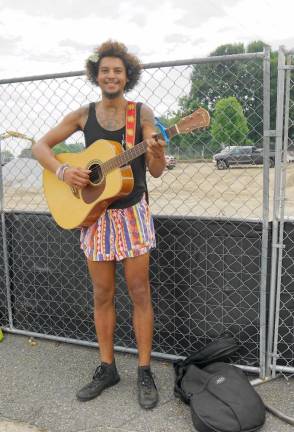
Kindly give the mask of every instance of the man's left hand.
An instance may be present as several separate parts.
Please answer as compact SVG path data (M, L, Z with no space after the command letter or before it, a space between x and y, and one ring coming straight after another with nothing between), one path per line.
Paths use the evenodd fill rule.
M147 151L148 155L150 158L159 159L163 159L164 157L165 141L158 139L155 138L156 134L154 134L154 136L145 140L147 143Z

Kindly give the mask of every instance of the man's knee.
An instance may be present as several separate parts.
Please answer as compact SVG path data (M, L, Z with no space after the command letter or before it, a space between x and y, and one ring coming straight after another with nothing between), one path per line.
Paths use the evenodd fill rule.
M112 287L98 283L94 283L94 304L96 308L107 306L113 303L114 297L114 290Z
M134 305L144 307L148 305L150 303L151 299L150 291L150 287L148 282L144 280L140 280L140 278L132 280L132 282L128 284L129 291L131 299Z

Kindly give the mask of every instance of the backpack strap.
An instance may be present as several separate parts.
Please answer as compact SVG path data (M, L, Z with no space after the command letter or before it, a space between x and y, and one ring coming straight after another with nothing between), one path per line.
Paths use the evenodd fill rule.
M126 148L131 148L135 145L136 125L136 103L131 101L127 101L126 120L126 135L125 139L126 143Z

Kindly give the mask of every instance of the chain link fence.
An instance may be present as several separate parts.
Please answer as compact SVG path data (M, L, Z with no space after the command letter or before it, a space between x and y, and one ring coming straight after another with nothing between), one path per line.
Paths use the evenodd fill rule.
M155 315L153 355L171 358L191 353L225 332L231 332L243 347L235 361L264 375L266 347L266 299L269 229L269 213L271 209L274 172L270 167L268 130L270 115L270 71L269 52L227 56L145 65L140 85L128 95L128 99L147 103L164 124L170 125L199 106L208 109L213 120L210 129L176 137L167 147L167 152L176 158L176 166L155 180L147 173L151 207L155 220L158 248L151 253L150 275ZM1 179L3 190L1 198L2 229L8 234L2 243L8 258L0 267L0 324L12 331L45 336L75 342L95 344L91 285L82 253L79 248L79 231L62 231L50 216L42 191L42 170L31 154L28 140L36 140L70 111L99 99L99 90L90 85L82 72L0 81L0 124L4 128L1 143L2 164ZM117 314L116 348L132 352L136 347L131 322L131 307L121 265L118 265L116 306ZM76 133L58 147L62 151L78 151L84 146L83 133ZM262 160L244 159L238 150L245 146L259 150ZM218 164L215 154L232 152L224 164ZM8 327L8 309L12 311Z

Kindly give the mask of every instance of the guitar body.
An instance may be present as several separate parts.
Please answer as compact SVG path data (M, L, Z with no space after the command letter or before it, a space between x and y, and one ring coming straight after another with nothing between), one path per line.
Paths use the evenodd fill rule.
M45 169L43 175L43 188L50 212L59 226L66 229L71 229L84 226L85 227L90 226L105 210L114 200L127 195L132 191L134 183L132 168L128 165L121 168L116 168L106 174L100 173L94 181L90 175L91 183L81 190L73 189L65 183L57 178L55 174L50 171ZM71 166L84 168L92 171L99 172L100 165L108 161L124 151L118 142L105 140L98 140L82 152L76 153L61 153L55 157L62 163L67 163Z

